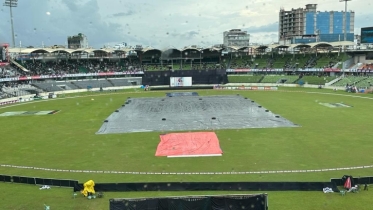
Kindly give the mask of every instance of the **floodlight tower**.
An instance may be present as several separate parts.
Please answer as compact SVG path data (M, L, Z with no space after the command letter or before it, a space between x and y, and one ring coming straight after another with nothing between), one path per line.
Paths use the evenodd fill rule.
M351 0L339 0L339 2L345 2L345 24L344 37L344 41L347 41L347 2L349 1L353 1Z
M15 40L14 31L13 20L12 7L17 7L18 5L18 0L5 0L4 4L2 5L10 8L11 27L12 37L12 44L13 46L11 47L15 47Z

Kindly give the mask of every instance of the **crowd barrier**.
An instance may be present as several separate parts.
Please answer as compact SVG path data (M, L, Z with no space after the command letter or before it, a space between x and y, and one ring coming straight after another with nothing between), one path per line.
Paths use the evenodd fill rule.
M74 180L56 179L48 178L30 177L20 176L0 175L0 182L15 183L25 184L38 185L46 185L60 187L69 187L73 188L78 185L78 181Z
M359 185L369 184L373 184L373 177L355 177L352 182ZM335 185L340 186L344 185L344 183L342 179L340 178L331 178L331 182L337 184Z
M274 86L223 86L217 85L219 86L214 86L214 89L219 90L264 90L268 91L273 90L278 90L278 87Z
M253 195L229 195L207 196L190 196L168 197L139 198L131 198L133 199L124 198L110 199L110 210L131 210L135 209L148 210L152 210L159 209L157 210L168 209L188 210L195 209L205 210L228 209L239 209L262 210L268 210L268 198L267 194L255 194Z
M96 191L109 192L147 191L320 191L326 187L332 188L334 192L339 192L337 186L344 186L343 178L333 178L328 182L156 182L134 183L96 183L95 186ZM80 191L84 188L83 183L79 183L77 180L59 179L20 176L0 175L0 182L16 183L38 185L46 185L60 187L70 187L74 189L74 191ZM368 184L373 184L373 177L358 177L353 179L353 183L361 185Z
M322 191L323 188L327 187L332 188L334 192L339 192L336 184L331 182L160 182L156 183L95 183L95 191L108 192L118 192L141 191ZM84 188L82 183L81 183L74 187L74 191L80 191Z

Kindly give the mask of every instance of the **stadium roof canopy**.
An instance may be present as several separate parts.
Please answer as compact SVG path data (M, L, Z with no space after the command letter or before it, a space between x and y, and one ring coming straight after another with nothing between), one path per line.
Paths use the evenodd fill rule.
M287 45L274 45L270 48L272 48L272 47L276 49L281 49L288 48L291 46Z
M25 54L36 53L51 53L53 49L43 48L10 48L8 49L9 53L21 53Z
M213 47L202 48L191 46L190 47L186 47L182 49L171 47L162 50L149 47L144 48L140 50L140 49L123 48L119 49L106 48L98 49L93 49L89 48L79 49L55 48L10 48L8 49L10 53L19 53L23 54L40 53L58 53L56 52L73 54L74 53L89 53L102 52L107 53L124 52L124 53L132 51L136 51L144 53L148 52L155 51L162 53L164 52L171 51L183 52L189 50L194 50L202 52L211 51L209 52L215 51L219 52L225 50L221 47L217 47L211 46ZM304 43L285 45L274 44L270 45L263 45L243 47L237 46L228 46L224 49L230 49L237 51L244 50L250 48L257 50L264 50L268 48L276 49L287 48L317 48L347 46L351 46L355 44L354 42L346 41L340 41L338 42L329 42L331 43L326 42Z
M69 54L73 52L75 50L62 48L56 48L58 49L53 49L52 48L51 53L58 53L62 52L65 53L69 53Z
M215 47L209 47L207 48L201 49L201 51L210 51L210 52L214 51L218 51L218 52L223 50L223 48Z
M161 52L174 51L179 51L180 53L183 52L179 49L175 48L167 48L165 49Z
M70 51L71 54L76 53L92 53L94 49L74 49Z
M143 54L148 53L153 53L151 52L159 53L160 56L162 53L162 51L158 49L150 48L145 48L147 49L143 49L142 52Z
M330 42L331 46L335 47L342 46L351 46L355 45L355 43L350 41L339 41L337 42Z
M161 52L159 53L163 52L161 50L149 47L145 48L144 48L140 51L143 53L154 51Z
M290 48L294 48L292 49L297 48L308 48L312 47L308 44L301 43L297 44L292 44L291 43Z
M226 48L232 49L236 51L244 50L250 47L233 46L229 46Z
M309 46L312 48L321 48L319 47L323 48L328 47L332 47L332 45L330 43L326 42L317 42L313 43L309 43Z
M253 49L259 50L263 50L268 48L268 46L262 45L258 46L252 46Z
M220 47L211 47L210 50L213 51L221 51L224 49Z
M181 52L189 50L193 50L200 51L200 48L194 47L186 47L180 50L183 51Z

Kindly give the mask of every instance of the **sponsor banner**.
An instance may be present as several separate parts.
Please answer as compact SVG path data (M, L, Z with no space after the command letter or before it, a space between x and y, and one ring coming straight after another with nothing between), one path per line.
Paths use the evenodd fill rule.
M325 68L324 71L327 72L339 72L342 70L335 68Z
M278 87L272 86L214 86L214 89L219 90L263 90L267 91L278 90Z
M369 72L367 73L373 72L373 69L356 69L358 70L354 70L354 72Z
M50 110L48 111L21 111L9 112L5 112L0 114L0 117L9 116L18 116L35 115L45 115L54 114L58 112L60 110Z
M0 102L0 106L5 105L7 105L17 103L20 101L18 100L12 100L10 101Z
M294 71L294 69L227 69L226 72L234 73L235 72L239 73L240 72L279 72ZM295 71L306 72L338 72L342 71L340 69L328 68L314 68L304 69L298 68L300 69L295 69ZM346 69L345 71L347 71Z
M318 103L321 105L331 108L349 108L353 106L351 106L346 104L340 103Z
M192 86L192 77L170 77L170 86L173 87L185 87Z
M235 69L234 72L249 72L252 70L248 69Z

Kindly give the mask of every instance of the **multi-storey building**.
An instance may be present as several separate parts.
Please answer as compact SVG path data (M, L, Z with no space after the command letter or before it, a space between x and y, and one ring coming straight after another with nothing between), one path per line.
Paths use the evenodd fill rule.
M354 17L355 15L353 11L346 12L328 11L323 12L317 11L317 4L309 4L304 8L293 9L288 11L282 8L279 13L279 40L280 44L300 43L321 42L327 42L344 41L344 35L346 30L346 41L354 41Z
M88 48L88 40L86 36L84 34L80 33L78 35L74 36L69 36L68 39L68 48L71 49Z
M223 34L223 42L224 46L246 47L250 46L249 45L250 38L250 34L247 33L247 31L243 31L240 29L231 29L233 30L225 31Z

